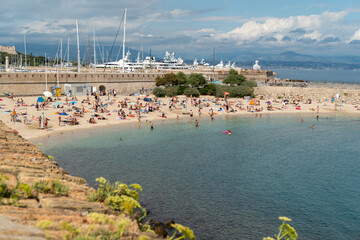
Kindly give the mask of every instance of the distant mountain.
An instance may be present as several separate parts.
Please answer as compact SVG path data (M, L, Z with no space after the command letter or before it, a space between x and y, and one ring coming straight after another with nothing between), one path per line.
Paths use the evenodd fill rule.
M255 61L255 60L259 60L261 66L268 69L280 67L287 68L321 68L356 69L360 69L360 56L315 56L303 54L291 51L272 53L259 52L251 50L243 50L245 51L221 52L216 51L215 58L215 64L218 64L222 59L225 65L229 61L233 62L235 61L238 66L246 68L251 68ZM31 53L35 56L44 56L45 52L50 58L55 58L56 54L60 52L60 48L59 44L41 44L27 43L27 54L30 55ZM121 59L122 55L122 49L116 46L111 50L111 46L96 47L97 61L102 63L102 59L107 60L111 52L110 60L112 61ZM195 53L190 53L184 54L177 52L175 57L183 56L184 61L189 64L192 64L195 58ZM210 53L196 56L198 63L203 57L207 63L212 64L213 60L212 50L208 52ZM75 62L77 56L75 44L70 45L69 50L70 60ZM81 61L87 61L87 45L80 45L80 51ZM152 55L158 60L162 60L166 49L163 52L159 51L153 52ZM137 59L138 50L130 48L126 48L126 51L130 50L132 60ZM16 51L24 53L24 43L16 43L15 45ZM63 41L63 58L67 59L67 43ZM144 58L150 55L149 49L144 51ZM90 59L93 59L93 51L91 46L90 49ZM12 43L4 44L0 43L1 44L7 46L12 46Z

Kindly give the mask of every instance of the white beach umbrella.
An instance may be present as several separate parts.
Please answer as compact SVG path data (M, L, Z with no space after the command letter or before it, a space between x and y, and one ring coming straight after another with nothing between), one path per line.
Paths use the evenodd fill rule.
M52 97L52 93L48 91L44 91L43 94L45 97Z

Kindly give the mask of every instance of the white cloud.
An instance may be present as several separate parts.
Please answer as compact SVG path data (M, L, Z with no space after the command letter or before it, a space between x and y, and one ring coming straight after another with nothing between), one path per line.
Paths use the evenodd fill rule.
M272 17L264 19L256 19L247 21L241 26L236 28L229 32L217 34L214 38L219 41L224 40L231 40L235 41L239 44L246 42L253 42L265 37L273 37L280 39L286 35L296 35L295 38L305 38L319 41L332 30L332 26L335 26L341 22L348 13L347 11L335 12L330 12L326 11L319 15L299 16L292 16L288 18L274 18ZM294 33L295 29L299 29L301 33Z
M360 40L360 29L356 31L352 36L348 42L349 43L353 41L355 41Z

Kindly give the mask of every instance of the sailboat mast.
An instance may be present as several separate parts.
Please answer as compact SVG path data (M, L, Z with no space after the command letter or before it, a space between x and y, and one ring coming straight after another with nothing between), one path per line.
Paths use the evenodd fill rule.
M80 54L79 41L79 37L78 22L76 18L76 23L77 39L77 72L80 73Z
M27 68L27 61L26 46L26 36L25 38L26 34L24 34L24 41L25 55L25 71Z
M214 73L215 63L215 48L214 46L213 55L213 71Z
M69 36L68 38L67 51L67 66L69 66Z
M96 47L95 38L95 34L94 25L93 28L93 43L94 47L93 45L94 51L94 70L96 73Z
M88 41L87 56L87 62L88 68L90 65L90 58L89 54L90 42L90 35L88 35Z
M63 60L62 49L62 39L61 37L60 46L60 52L61 50L60 57L60 71L62 71L62 67L63 63L62 58Z
M123 72L125 72L125 61L124 63L125 57L125 49L126 33L126 20L127 10L125 7L124 20L124 28L123 43L123 57L122 55L123 63Z
M45 91L47 91L47 57L45 52L45 80L46 84L45 87Z

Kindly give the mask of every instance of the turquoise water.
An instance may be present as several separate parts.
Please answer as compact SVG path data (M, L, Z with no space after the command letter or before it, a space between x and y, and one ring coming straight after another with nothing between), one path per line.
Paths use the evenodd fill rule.
M360 84L360 71L346 70L339 70L331 69L327 70L321 69L312 69L308 70L302 69L291 69L284 68L280 69L271 69L276 73L280 75L274 77L277 77L283 79L289 78L290 79L304 80L316 82L341 83Z
M359 143L360 121L355 117L321 117L317 123L314 116L303 116L304 124L299 121L300 115L265 115L261 118L247 117L210 121L201 121L199 128L195 128L193 122L187 121L174 124L155 124L154 132L144 125L140 128L134 127L114 127L98 130L90 130L86 133L73 133L63 134L61 138L51 137L43 141L45 152L54 156L58 164L72 174L83 177L93 186L95 177L102 176L113 181L119 180L129 184L136 182L142 185L144 189L141 199L142 204L150 210L152 218L165 222L171 219L191 227L199 239L260 239L277 233L279 224L278 216L286 216L293 219L291 223L297 231L300 239L325 239L329 240L348 239L360 239L360 150ZM230 128L234 134L229 136L221 132ZM315 129L310 128L315 123Z

